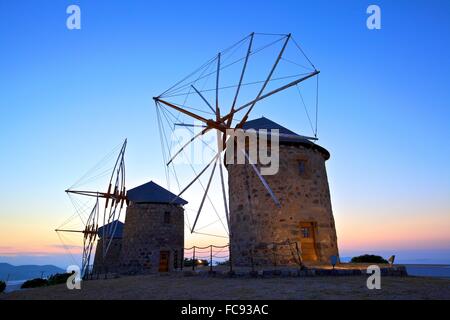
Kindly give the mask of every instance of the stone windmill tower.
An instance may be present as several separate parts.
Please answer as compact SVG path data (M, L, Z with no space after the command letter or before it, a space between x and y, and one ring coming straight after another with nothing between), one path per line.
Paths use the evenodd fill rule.
M184 234L184 212L183 205L188 203L152 181L127 191L128 204L122 242L120 262L121 270L125 273L141 273L164 272L170 271L180 265L183 260Z
M229 176L230 234L230 242L232 258L235 265L242 266L249 266L252 258L255 265L271 265L274 261L280 265L294 264L289 246L276 245L287 241L300 243L301 247L301 254L303 262L329 262L330 256L338 256L337 238L331 203L325 163L330 157L329 152L324 148L264 117L245 123L243 130L278 129L280 145L279 150L279 171L274 175L264 177L280 203L280 209L276 206L267 190L261 183L250 164L239 164L227 165Z

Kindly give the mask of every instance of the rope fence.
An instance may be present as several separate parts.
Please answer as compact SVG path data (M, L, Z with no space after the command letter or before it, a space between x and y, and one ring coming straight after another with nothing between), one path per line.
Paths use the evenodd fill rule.
M266 266L271 265L275 267L286 264L286 261L296 264L301 268L303 265L300 243L287 240L288 241L270 243L265 245L263 250L252 248L248 250L248 255L234 258L238 258L240 266L250 266L253 272L257 266L262 265ZM175 269L182 270L186 268L191 268L194 272L198 266L208 266L211 272L216 268L220 266L224 266L228 267L231 273L235 264L230 254L230 245L220 246L210 245L205 247L194 246L189 248L184 248L184 254L179 265L181 267Z
M209 266L211 272L215 262L217 266L226 262L230 258L229 249L229 245L221 246L210 245L205 247L194 246L189 248L184 248L184 255L182 259L180 266L182 271L184 267L191 267L194 272L196 267L201 265L205 265Z
M279 266L296 265L300 268L303 268L302 254L300 243L288 240L281 242L273 242L251 247L246 251L241 251L239 256L238 254L230 255L230 244L222 246L211 245L202 247L198 246L193 246L189 248L183 248L183 254L180 255L178 251L174 250L170 270L178 271L189 270L194 271L199 268L209 268L210 272L220 269L223 271L227 269L232 272L234 267L249 267L253 272L258 267L262 266L267 267L272 266L276 268ZM120 273L135 274L145 273L149 271L147 267L138 265L131 267L126 270L119 266L106 266L100 265L95 267L90 265L83 276L85 280L92 279L98 279L102 278L107 279L109 275Z

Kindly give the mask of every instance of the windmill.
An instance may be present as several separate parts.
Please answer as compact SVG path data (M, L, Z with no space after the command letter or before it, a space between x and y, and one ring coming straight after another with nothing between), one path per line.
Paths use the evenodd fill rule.
M196 70L153 99L157 109L158 121L168 183L172 175L179 184L174 162L177 158L185 154L190 145L199 140L208 148L214 150L213 156L200 171L193 170L194 176L185 187L179 187L179 197L198 181L203 189L203 194L193 222L189 227L191 233L199 233L196 228L207 199L211 202L209 194L213 178L218 171L226 221L229 229L230 221L227 199L226 185L224 177L222 155L227 150L228 130L242 129L257 104L261 104L269 98L295 87L300 95L313 131L313 137L303 137L313 141L317 140L318 76L320 72L312 63L291 34L272 34L252 33L230 47L220 52ZM316 78L315 89L316 124L314 129L299 85L312 78ZM191 131L193 136L184 143L179 143L179 149L174 152L173 143L169 143L167 137L167 127L174 131L177 126L186 128ZM280 208L281 204L257 166L251 166L276 206ZM215 142L209 143L202 140L209 133L215 134ZM205 186L199 179L210 169L209 177ZM272 58L264 64L261 57L264 53ZM247 150L241 149L245 156L249 160ZM270 67L265 74L262 65ZM302 61L295 61L295 57L300 57ZM288 59L287 53L290 48L290 54ZM295 53L292 59L292 48ZM208 88L210 80L213 84ZM194 132L198 127L200 132ZM290 72L295 69L295 73Z
M65 191L69 196L76 209L77 213L63 223L60 227L55 230L64 246L66 246L62 240L61 233L78 233L83 235L82 265L81 272L82 276L88 275L93 246L96 242L99 231L99 226L105 226L102 230L102 238L107 240L103 241L103 246L101 251L104 259L107 255L113 239L110 235L114 234L118 224L114 222L120 219L123 208L126 203L125 170L125 161L124 159L127 141L126 139L121 146L113 167L105 170L103 167L109 158L113 156L114 152L112 152L94 167L90 170L71 187ZM108 175L110 176L108 184L104 191L98 191L76 190L74 186L79 186L86 182L91 182ZM82 204L73 199L73 195L91 198L95 200L94 206L87 211L88 215L86 220L82 215L87 206ZM83 224L83 229L72 229L64 228L72 219L78 216ZM101 202L104 202L103 209L101 209Z

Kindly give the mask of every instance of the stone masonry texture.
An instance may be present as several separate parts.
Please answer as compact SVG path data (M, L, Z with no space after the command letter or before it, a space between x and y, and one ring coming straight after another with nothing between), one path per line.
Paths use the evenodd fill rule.
M149 273L158 272L160 263L160 252L165 251L169 252L169 271L173 270L176 263L179 266L183 258L184 236L184 209L179 206L169 204L153 203L130 203L127 210L122 242L122 251L120 261L121 270L125 273Z
M229 176L230 238L230 248L233 265L239 266L262 265L292 265L296 263L294 245L273 245L287 241L300 243L301 235L301 223L312 223L314 227L315 248L318 262L329 262L332 255L338 256L337 238L325 165L326 156L318 150L298 144L280 144L280 164L278 174L264 177L281 203L281 209L276 206L271 197L249 164L237 164L227 165ZM304 162L304 173L299 168L299 162Z

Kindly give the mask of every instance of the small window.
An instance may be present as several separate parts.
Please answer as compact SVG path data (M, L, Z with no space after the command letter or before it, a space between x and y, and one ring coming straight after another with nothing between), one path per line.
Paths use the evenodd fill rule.
M306 164L304 160L302 160L298 162L298 171L300 175L304 175L306 170Z
M164 223L169 224L171 221L170 222L171 218L170 211L169 213L168 211L164 213Z
M303 227L302 226L301 231L302 238L310 238L311 234L310 236L310 228L308 227Z

